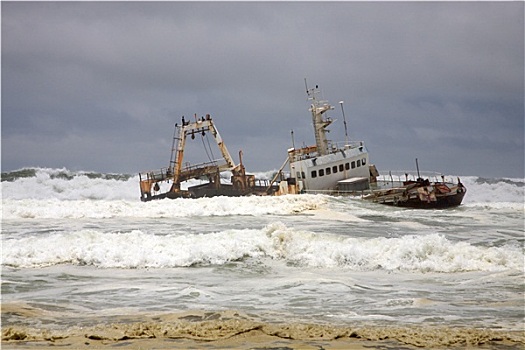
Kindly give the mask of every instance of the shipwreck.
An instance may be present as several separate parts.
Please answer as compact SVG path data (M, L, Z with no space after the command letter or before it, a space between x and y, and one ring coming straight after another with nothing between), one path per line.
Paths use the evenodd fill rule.
M175 129L169 166L158 170L139 173L140 188L142 201L167 198L191 198L221 196L271 195L313 193L359 196L364 199L375 203L396 206L418 208L446 208L460 205L466 193L466 188L458 178L456 183L446 180L444 176L423 178L420 174L416 158L417 178L411 177L405 172L405 180L381 179L376 166L370 162L369 154L364 141L349 141L342 100L340 104L344 122L345 142L335 143L327 138L328 128L335 120L327 114L335 108L327 102L318 98L320 91L318 86L310 89L306 87L316 144L298 148L294 146L287 151L287 156L285 161L270 181L257 179L252 175L247 173L242 160L242 151L239 151L239 164L235 163L209 114L199 118L195 114L193 122L182 117L182 124L175 124ZM185 163L184 158L187 137L211 135L222 155L222 159L196 164ZM192 179L198 179L202 183L182 189L181 184ZM283 170L289 164L289 173Z

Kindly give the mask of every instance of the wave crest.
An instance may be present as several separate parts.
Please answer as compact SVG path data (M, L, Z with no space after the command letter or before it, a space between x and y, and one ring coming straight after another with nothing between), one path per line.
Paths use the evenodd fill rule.
M220 265L245 259L272 259L294 265L315 268L341 268L359 271L384 270L389 271L409 271L421 273L433 272L498 271L512 269L521 270L524 256L522 248L508 245L501 247L482 247L463 242L453 242L438 234L392 238L347 238L326 233L322 234L294 229L277 222L260 229L228 230L204 234L194 234L176 233L164 236L149 234L139 230L127 232L105 232L94 230L83 230L71 233L52 233L44 235L4 240L3 265L20 268L49 266L61 264L89 265L101 268L167 268L200 265Z

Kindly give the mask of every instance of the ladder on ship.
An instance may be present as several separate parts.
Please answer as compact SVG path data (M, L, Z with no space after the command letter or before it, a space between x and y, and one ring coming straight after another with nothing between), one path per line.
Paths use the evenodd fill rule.
M179 127L177 123L175 125L172 144L170 160L168 170L172 173L173 173L175 166L177 162L177 157L179 153L178 150L181 149L182 143L182 127ZM185 121L183 116L182 122L184 125Z
M172 145L172 153L170 159L169 170L173 176L174 186L178 187L180 183L193 177L208 176L213 176L222 171L229 170L235 172L240 167L235 164L212 120L211 116L208 113L205 117L198 118L195 114L195 121L191 122L182 117L182 124L175 127ZM208 154L209 162L193 166L187 166L183 169L183 160L187 137L189 136L193 139L200 134L204 137L207 133L211 133L220 151L225 162L221 163L211 158L204 144L205 149ZM209 152L213 154L208 140Z

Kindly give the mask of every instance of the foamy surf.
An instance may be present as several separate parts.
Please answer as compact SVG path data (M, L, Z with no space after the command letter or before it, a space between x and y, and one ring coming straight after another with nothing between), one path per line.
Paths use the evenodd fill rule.
M522 265L520 247L508 245L501 247L479 247L463 242L452 242L438 234L392 238L347 238L327 233L318 233L294 229L279 223L275 223L261 229L228 230L203 234L188 234L181 229L174 228L175 234L157 235L138 230L127 232L106 232L98 230L82 230L75 232L53 232L43 235L4 240L3 265L20 268L53 266L62 264L87 265L103 268L121 268L125 269L148 268L164 268L203 265L220 265L245 259L273 259L297 266L324 268L341 268L359 271L384 270L388 271L445 272L518 270Z
M10 172L2 173L2 182L3 198L14 199L46 199L75 200L126 200L135 201L140 199L139 180L137 174L106 174L83 171L71 171L67 169L35 168L29 168ZM464 200L464 205L481 204L490 205L494 203L517 203L523 205L524 199L525 179L513 178L490 179L473 176L464 176L460 179L468 189L468 193ZM256 173L256 178L265 179L270 179L274 171ZM202 183L196 179L183 184L183 188ZM457 176L445 176L450 179Z
M172 200L162 200L145 203L139 201L121 200L60 200L56 198L48 199L3 199L3 219L55 219L96 218L168 218L191 217L229 216L292 215L324 207L327 201L326 197L313 195L295 196L275 196L228 197L219 197L192 199L179 198Z
M280 340L297 333L292 328L311 330L296 336L299 348L326 346L324 339L312 343L307 340L317 334L330 335L319 326L351 328L353 334L355 328L373 330L379 339L410 339L395 345L418 344L431 347L431 336L452 334L457 343L446 341L440 346L475 344L475 339L492 344L518 347L524 343L506 338L511 332L523 330L524 308L523 294L524 234L523 180L461 177L468 190L464 203L458 207L442 210L414 210L378 205L355 198L318 195L160 200L144 203L139 200L138 180L135 175L107 174L36 168L2 175L2 322L4 345L16 347L19 342L34 343L36 348L46 342L65 347L106 345L150 348L152 343L135 343L151 335L167 341L158 345L170 348L175 338L188 340L183 333L172 332L158 317L188 311L188 318L173 317L174 322L197 320L212 322L225 310L239 310L239 314L249 314L261 322L238 339L242 339L262 330L267 324L283 326L275 332L284 338L257 333L271 341L265 347L281 346ZM11 303L30 305L11 312L5 306ZM156 316L152 323L140 323L145 312ZM358 338L341 334L340 338L351 342ZM86 332L73 340L81 326ZM219 322L214 325L225 330L227 324ZM501 331L485 338L486 332ZM138 320L132 328L128 321ZM110 325L116 321L118 330ZM197 343L183 343L191 347Z

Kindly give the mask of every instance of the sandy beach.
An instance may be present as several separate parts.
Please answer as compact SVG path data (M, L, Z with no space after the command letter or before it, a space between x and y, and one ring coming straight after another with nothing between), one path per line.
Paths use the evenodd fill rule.
M282 323L265 322L237 311L210 312L194 310L178 313L166 313L151 315L131 315L108 317L93 317L88 321L94 326L63 328L54 326L34 328L14 325L2 328L2 349L37 349L45 347L59 347L63 349L100 349L104 348L133 349L360 349L379 348L383 349L448 348L489 348L522 349L525 343L524 333L494 330L469 328L429 327L386 327L361 325L353 327L322 324ZM16 314L22 319L58 317L57 313L44 315L46 313L21 304L8 304L2 306L2 318Z

